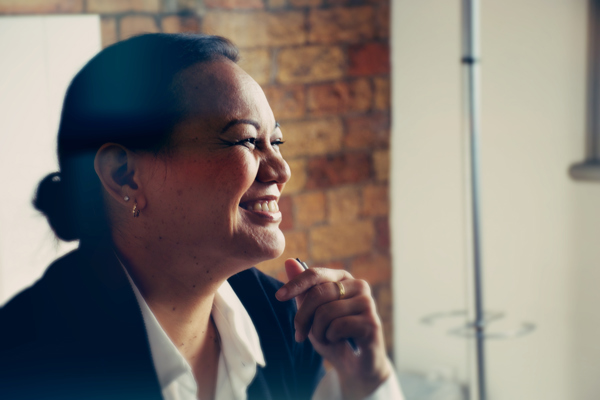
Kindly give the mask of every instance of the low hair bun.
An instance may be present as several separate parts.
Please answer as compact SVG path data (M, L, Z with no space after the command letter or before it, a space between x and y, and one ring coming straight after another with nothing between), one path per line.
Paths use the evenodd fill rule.
M59 172L55 172L49 174L40 181L33 202L34 207L46 216L49 224L58 238L66 241L70 241L80 239L79 234L72 224L72 216L70 215L64 183Z

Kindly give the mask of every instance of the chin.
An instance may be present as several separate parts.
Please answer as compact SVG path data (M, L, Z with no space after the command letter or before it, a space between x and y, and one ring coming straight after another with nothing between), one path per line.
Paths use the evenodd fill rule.
M274 249L267 255L263 261L265 261L278 258L279 257L283 254L285 246L281 246L280 248Z
M279 257L283 254L285 247L286 241L285 243L285 238L282 232L280 231L277 239L269 249L268 254L268 258L267 256L266 260L274 259Z
M277 258L283 253L286 243L285 237L282 231L277 227L263 228L259 229L245 229L238 231L233 239L232 244L226 251L231 256L241 261L247 265L254 265L261 262Z
M260 254L257 254L257 259L256 263L273 259L280 257L283 253L285 248L285 238L282 232L280 230L274 237L267 239L265 237L257 247L260 250Z

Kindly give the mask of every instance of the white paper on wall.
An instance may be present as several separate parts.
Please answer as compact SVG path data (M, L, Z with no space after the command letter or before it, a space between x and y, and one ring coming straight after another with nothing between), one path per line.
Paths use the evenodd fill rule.
M77 242L65 243L57 240L43 216L32 207L32 199L39 182L45 175L58 169L56 153L56 139L63 99L70 81L80 68L101 49L99 16L95 15L64 16L0 17L0 265L0 305L39 278L54 259L76 247Z

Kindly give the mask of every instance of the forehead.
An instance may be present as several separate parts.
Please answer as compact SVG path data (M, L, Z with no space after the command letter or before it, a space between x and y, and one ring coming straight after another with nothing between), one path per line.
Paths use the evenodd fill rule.
M194 121L215 129L221 129L230 121L234 119L251 119L257 121L262 128L272 129L275 122L271 109L261 88L250 76L237 65L228 60L194 64L181 72L174 81L174 88L181 103L184 115L183 120Z

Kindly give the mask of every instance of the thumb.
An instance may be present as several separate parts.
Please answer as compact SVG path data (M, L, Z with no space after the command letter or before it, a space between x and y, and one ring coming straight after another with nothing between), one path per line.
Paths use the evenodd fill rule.
M303 267L296 259L290 258L285 261L285 268L288 279L288 282L305 271ZM305 296L306 295L302 294L296 297L298 307L300 307Z
M296 259L290 258L285 261L285 269L287 274L288 280L289 281L291 280L303 272L304 272L304 268L301 265Z

